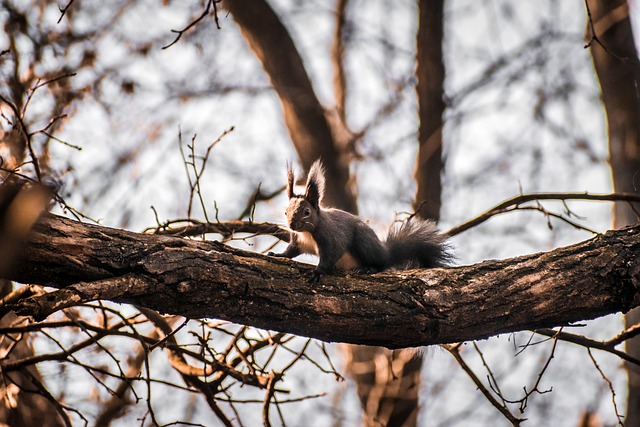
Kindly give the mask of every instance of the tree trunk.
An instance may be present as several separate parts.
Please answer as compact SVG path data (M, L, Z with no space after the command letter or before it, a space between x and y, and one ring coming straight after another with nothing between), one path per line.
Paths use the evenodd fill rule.
M418 136L419 147L415 173L417 188L413 206L419 216L438 221L441 204L441 176L443 168L442 153L442 135L444 104L443 98L444 66L442 58L443 16L444 1L419 0L418 4L419 14L419 24L417 38L416 68L419 127ZM358 393L364 408L364 423L368 426L399 426L410 427L416 425L420 406L419 397L423 357L421 353L409 350L400 350L390 351L380 347L362 347L352 347L351 356L347 365L352 375L357 378Z
M443 115L445 107L443 98L445 73L442 55L444 0L419 0L419 24L417 40L417 66L416 70L419 125L419 148L415 174L417 190L414 202L414 208L421 217L435 220L439 219L441 203L441 177L444 167L442 157L442 141Z
M328 190L325 199L326 204L351 212L357 212L357 206L349 171L349 155L337 142L325 111L315 93L301 58L289 33L277 15L265 0L251 0L247 1L227 0L223 5L233 16L249 46L261 63L282 105L285 123L292 141L303 167L307 172L315 159L322 158L325 164Z
M588 4L591 14L586 36L591 43L591 53L602 91L602 96L606 112L610 158L615 191L634 192L639 193L640 175L640 66L634 41L627 2L623 0L612 1L596 0L589 0ZM627 412L624 423L628 427L640 427L640 367L627 363L628 383ZM620 228L637 222L640 205L617 202L614 208L614 228ZM640 358L640 338L637 337L626 342L626 351L634 357ZM640 310L635 309L625 315L626 328L640 322Z
M190 318L214 318L331 341L399 348L482 339L502 333L564 325L630 309L640 304L640 227L610 232L578 244L549 252L455 268L415 270L369 275L342 273L323 276L320 284L313 286L306 281L315 266L235 249L217 242L206 242L137 233L82 223L50 215L37 225L20 250L17 263L6 278L61 289L54 292L21 300L13 307L21 314L42 318L55 310L98 299L128 303Z

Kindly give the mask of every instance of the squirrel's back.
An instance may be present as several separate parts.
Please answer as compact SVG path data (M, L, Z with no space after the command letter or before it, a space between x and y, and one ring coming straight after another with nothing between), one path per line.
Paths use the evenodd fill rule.
M319 230L325 242L333 251L344 252L348 256L340 258L337 266L344 269L352 269L356 268L371 271L380 271L386 268L388 264L388 252L373 230L363 221L358 217L348 212L332 208L320 208L322 223Z

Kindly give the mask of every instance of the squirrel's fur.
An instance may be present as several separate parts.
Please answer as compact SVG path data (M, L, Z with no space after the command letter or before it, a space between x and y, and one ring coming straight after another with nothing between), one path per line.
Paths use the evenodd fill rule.
M392 227L385 241L380 241L374 231L358 217L342 210L322 207L321 203L324 195L325 183L324 170L321 161L317 160L310 169L304 195L294 194L295 177L291 164L287 169L287 191L289 202L286 213L291 233L290 243L283 253L270 255L292 258L304 253L318 255L319 263L311 278L312 282L317 282L321 275L331 271L334 267L371 272L376 272L391 268L405 269L414 268L428 268L446 265L450 257L447 251L446 237L439 233L434 222L414 217L398 226Z

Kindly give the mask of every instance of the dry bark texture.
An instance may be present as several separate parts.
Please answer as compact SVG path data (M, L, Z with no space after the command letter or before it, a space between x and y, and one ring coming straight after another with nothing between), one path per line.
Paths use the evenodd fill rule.
M214 318L331 341L399 348L481 339L502 333L563 325L629 309L640 304L640 227L610 232L581 243L549 252L455 268L393 272L371 275L324 275L319 285L309 285L306 280L313 266L234 249L218 243L136 233L81 223L57 216L48 216L37 225L19 254L19 262L6 278L62 289L52 293L23 300L16 308L19 313L42 317L65 306L100 298L135 304L162 312L194 318Z
M587 28L587 38L590 43L592 57L600 85L606 113L610 160L615 191L623 192L638 193L637 175L640 168L640 99L638 95L638 85L640 81L640 63L638 59L629 12L629 6L625 0L606 1L602 0L589 0L587 4L590 12ZM627 364L628 376L627 413L625 419L625 426L640 426L640 369L636 366ZM640 204L618 203L614 206L614 228L623 227L637 222ZM640 358L640 339L637 337L625 343L627 353ZM633 310L625 315L625 323L628 328L640 321L640 310Z

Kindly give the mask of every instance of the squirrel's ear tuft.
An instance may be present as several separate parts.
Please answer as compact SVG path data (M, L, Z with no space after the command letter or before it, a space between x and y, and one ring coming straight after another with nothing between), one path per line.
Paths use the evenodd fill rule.
M309 203L316 208L319 207L323 197L325 188L325 181L324 168L320 159L319 159L314 162L309 171L306 188L306 192L305 197Z
M294 188L295 181L293 168L291 163L287 161L287 184L286 189L289 200L290 199L295 197Z

